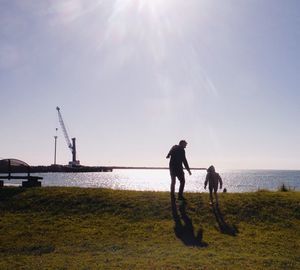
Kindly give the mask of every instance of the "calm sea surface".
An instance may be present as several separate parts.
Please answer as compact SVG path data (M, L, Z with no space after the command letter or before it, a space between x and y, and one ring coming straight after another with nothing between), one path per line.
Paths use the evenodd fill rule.
M148 170L136 169L132 170L128 169L121 170L122 169L111 172L95 173L45 173L35 174L44 177L41 185L46 186L99 187L125 190L137 190L160 191L169 191L170 187L170 178L168 170ZM282 170L225 170L219 172L223 179L224 185L228 192L247 192L256 191L259 189L276 190L283 184L300 192L300 171ZM205 191L203 187L206 173L205 171L193 171L190 177L186 172L186 182L185 191L194 192L200 192ZM11 182L6 181L6 183L16 184L20 184L20 181L15 181L11 180ZM176 191L179 185L177 181Z

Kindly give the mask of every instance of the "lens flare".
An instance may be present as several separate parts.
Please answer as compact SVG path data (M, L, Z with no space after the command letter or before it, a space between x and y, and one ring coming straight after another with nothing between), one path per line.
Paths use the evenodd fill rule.
M192 5L175 0L115 0L112 11L108 21L104 42L100 45L111 49L114 48L113 55L110 55L109 59L114 61L120 67L131 65L136 59L151 65L158 81L157 84L164 96L169 99L176 99L179 95L181 100L186 100L187 103L197 99L197 92L207 92L217 98L218 92L213 82L201 64L201 60L197 52L197 44L192 42L193 38L191 29L195 28L197 20L201 20L195 12L190 10ZM202 7L193 0L195 7ZM199 13L202 14L203 10L199 8ZM199 28L204 26L199 22Z

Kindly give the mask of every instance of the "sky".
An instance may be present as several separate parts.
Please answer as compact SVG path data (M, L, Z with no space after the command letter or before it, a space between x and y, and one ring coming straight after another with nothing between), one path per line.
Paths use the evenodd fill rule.
M59 106L70 138L76 137L78 159L83 165L130 166L168 166L168 161L165 157L171 147L182 139L187 141L186 155L191 167L207 167L212 164L221 169L300 169L300 88L300 1L296 0L127 0L0 0L0 117L1 121L0 144L0 158L18 158L32 165L51 165L54 161L54 138L57 127L57 164L67 164L72 158L58 121L56 106Z

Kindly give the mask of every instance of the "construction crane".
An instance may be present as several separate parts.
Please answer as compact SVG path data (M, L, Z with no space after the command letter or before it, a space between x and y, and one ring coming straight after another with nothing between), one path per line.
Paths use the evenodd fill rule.
M61 126L63 133L67 143L68 148L71 150L72 156L72 161L69 162L69 166L75 167L76 166L80 166L80 161L78 160L76 160L76 138L72 138L72 143L68 135L59 107L56 107L58 114L59 122Z

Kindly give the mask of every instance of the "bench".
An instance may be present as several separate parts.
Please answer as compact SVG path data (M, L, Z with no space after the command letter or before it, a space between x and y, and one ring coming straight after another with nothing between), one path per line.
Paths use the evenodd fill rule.
M26 163L20 160L16 159L3 159L1 160L0 161L0 187L4 187L4 180L1 179L5 179L9 180L14 179L19 179L28 180L26 181L22 181L22 187L41 187L41 181L38 181L44 178L43 177L35 176L30 175L31 169L30 171L30 166Z

